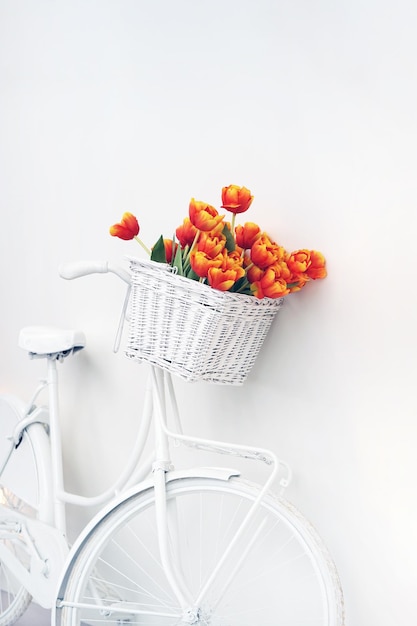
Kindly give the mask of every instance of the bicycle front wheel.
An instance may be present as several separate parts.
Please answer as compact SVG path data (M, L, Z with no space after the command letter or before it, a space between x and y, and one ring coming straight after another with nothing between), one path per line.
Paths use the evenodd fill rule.
M334 565L312 528L293 507L281 499L270 496L265 497L251 522L197 605L195 602L259 492L259 488L238 479L223 480L191 477L174 480L167 485L167 500L172 557L178 576L190 598L190 606L181 608L167 580L160 558L156 528L154 490L148 489L137 493L116 506L91 532L74 558L61 587L55 617L58 626L92 625L104 622L109 625L176 626L191 624L198 626L343 626L342 594Z

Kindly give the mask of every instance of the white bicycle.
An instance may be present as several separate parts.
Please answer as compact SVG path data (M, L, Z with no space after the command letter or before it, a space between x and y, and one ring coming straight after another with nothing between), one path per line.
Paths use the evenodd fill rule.
M334 563L312 527L289 502L270 493L270 487L285 467L271 451L183 435L171 375L151 365L143 412L131 456L119 480L103 494L90 498L70 493L64 489L58 404L57 365L85 346L82 332L36 327L21 330L19 344L34 358L44 359L47 367L46 379L40 382L28 404L10 396L0 396L0 626L14 624L32 600L52 610L52 623L56 626L77 626L93 624L159 626L344 626L342 593ZM228 467L202 468L174 471L169 448L174 441L198 449L257 460L270 470L264 486L249 483ZM104 505L70 548L66 538L66 503L79 506ZM127 271L102 263L65 267L63 277L72 278L97 272L113 272L130 285L130 277ZM151 463L140 461L152 423L154 432L154 451ZM48 407L36 403L43 390L48 394ZM283 490L289 482L289 469L279 481Z

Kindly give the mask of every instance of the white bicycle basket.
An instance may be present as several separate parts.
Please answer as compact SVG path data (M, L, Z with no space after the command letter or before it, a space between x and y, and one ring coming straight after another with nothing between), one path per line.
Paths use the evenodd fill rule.
M132 292L130 306L130 324L126 355L134 360L147 362L165 369L187 381L202 380L219 384L242 385L252 367L273 320L282 304L282 299L256 298L252 296L219 291L198 282L177 275L169 265L146 260L129 258L132 275Z

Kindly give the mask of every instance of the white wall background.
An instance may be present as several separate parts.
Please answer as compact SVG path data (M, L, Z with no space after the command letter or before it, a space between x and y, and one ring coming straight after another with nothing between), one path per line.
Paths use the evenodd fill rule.
M0 245L1 325L0 388L27 397L40 367L16 347L20 326L42 323L83 327L89 338L89 349L65 365L62 397L65 444L65 468L69 486L90 494L103 487L123 465L136 424L136 410L144 388L145 369L110 351L123 291L114 278L96 277L70 284L58 278L57 267L62 261L83 258L122 260L124 254L141 254L138 244L109 238L108 229L127 209L137 214L145 241L151 245L162 231L169 236L186 214L191 195L219 206L221 186L232 183L249 186L256 198L248 216L288 248L307 247L321 249L328 259L328 278L289 298L246 385L239 389L177 383L187 426L199 433L271 446L291 464L296 477L287 495L316 526L336 559L345 591L348 622L351 626L415 624L417 563L416 508L416 301L414 278L416 228L417 6L413 1L247 0L176 1L106 0L0 0ZM72 532L81 527L84 516L70 510Z

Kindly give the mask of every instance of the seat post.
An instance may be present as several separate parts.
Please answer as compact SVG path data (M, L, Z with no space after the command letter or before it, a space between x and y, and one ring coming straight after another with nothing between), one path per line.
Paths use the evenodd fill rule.
M53 497L55 524L65 535L66 531L65 503L58 498L58 494L63 491L64 485L63 473L62 452L61 431L59 417L59 394L58 383L57 360L56 355L47 356L47 376L50 419L50 432L51 454Z

